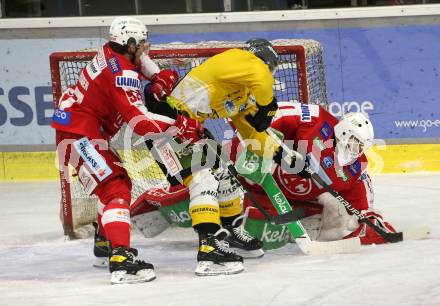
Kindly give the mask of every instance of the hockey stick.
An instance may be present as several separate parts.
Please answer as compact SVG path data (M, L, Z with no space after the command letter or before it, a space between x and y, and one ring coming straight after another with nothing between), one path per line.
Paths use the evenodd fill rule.
M358 251L360 248L360 241L358 237L342 240L325 242L313 241L310 238L302 225L299 221L291 221L287 226L297 245L304 254L315 255L332 254L352 252ZM261 185L269 197L273 205L281 216L284 214L288 215L292 210L291 206L273 179L271 175L265 175L264 180ZM217 156L227 168L229 172L236 181L255 202L258 206L258 201L253 197L252 193L248 192L238 179L238 172L230 161L226 161L218 152L219 145L217 142L217 147L213 148L208 145L209 148L214 151ZM212 138L211 134L208 138Z
M252 193L247 190L241 183L238 178L238 173L231 161L226 161L221 155L221 147L213 135L209 130L205 128L204 133L207 138L216 142L217 151L216 153L216 157L221 160L226 167L237 185L240 186L243 191L245 196L249 198L252 203L262 214L266 220L270 223L274 225L281 225L285 224L302 219L305 217L304 209L300 208L290 212L276 216L271 216L266 210L259 202Z
M411 239L422 239L429 235L430 231L429 227L426 226L401 232L391 233L387 232L372 222L364 215L360 211L355 208L336 191L332 188L315 172L307 165L304 170L309 173L312 179L321 186L339 201L346 209L357 217L359 221L364 223L371 227L371 228L388 242L393 243ZM282 140L278 138L272 130L268 128L267 132L287 154L297 159L304 160L304 157L296 151L287 147Z

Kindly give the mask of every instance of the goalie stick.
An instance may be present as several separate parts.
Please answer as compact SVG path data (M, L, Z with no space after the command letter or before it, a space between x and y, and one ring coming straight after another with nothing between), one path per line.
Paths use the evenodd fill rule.
M430 228L427 226L406 230L401 232L391 233L385 231L365 217L360 211L355 208L336 191L329 186L322 178L307 165L304 170L309 173L312 179L321 186L339 201L346 209L357 217L359 221L364 223L371 227L376 232L387 241L391 243L396 243L405 240L422 239L428 236L430 232ZM304 157L296 151L287 147L275 134L270 128L267 131L270 137L274 139L286 153L288 155L298 159L304 160Z
M359 250L361 245L358 237L341 240L321 242L319 241L312 241L299 221L290 221L287 226L297 245L304 254L313 255L324 255L354 252ZM286 215L288 216L292 211L292 209L271 175L265 175L265 182L262 184L272 203L281 216ZM235 181L243 190L256 207L262 207L255 198L240 182L238 178L238 172L231 162L224 159L222 155L218 153L221 148L218 143L215 149L211 147L208 142L208 147L215 152L216 155L227 168L232 177ZM205 135L209 138L215 141L213 136L205 127Z

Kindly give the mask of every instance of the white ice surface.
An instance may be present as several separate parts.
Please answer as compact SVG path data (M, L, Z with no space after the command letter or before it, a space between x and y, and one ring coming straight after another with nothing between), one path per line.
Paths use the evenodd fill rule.
M155 264L157 279L152 282L132 285L109 285L109 271L92 267L92 239L65 242L58 218L59 188L58 183L0 183L0 305L196 305L426 305L440 305L440 175L383 175L375 177L376 205L398 229L427 224L432 228L430 239L387 245L363 247L359 253L353 254L313 257L302 255L294 244L267 253L262 259L245 261L245 272L237 275L214 277L198 277L194 275L196 248L196 237L191 230L172 228L153 239L144 239L138 233L133 234L133 246L139 248L141 257Z

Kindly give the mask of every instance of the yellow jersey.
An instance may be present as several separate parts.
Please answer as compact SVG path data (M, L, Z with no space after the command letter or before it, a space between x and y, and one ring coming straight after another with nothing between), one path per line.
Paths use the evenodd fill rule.
M229 118L246 113L256 109L254 105L256 101L260 105L268 105L273 99L273 89L274 79L268 67L264 62L249 51L238 49L231 49L214 56L208 59L200 65L192 69L179 83L170 95L171 99L177 108L188 112L191 117L204 121L207 117L214 118Z

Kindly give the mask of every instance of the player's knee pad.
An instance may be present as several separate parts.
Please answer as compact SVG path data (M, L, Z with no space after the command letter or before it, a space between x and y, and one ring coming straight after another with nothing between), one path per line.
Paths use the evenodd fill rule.
M231 174L225 169L219 169L216 175L219 181L218 194L218 199L220 210L220 217L228 217L235 216L241 214L243 209L241 200L243 196L242 191L236 182L231 178Z
M218 187L219 183L212 170L210 169L205 169L194 174L188 184L190 198L189 211L192 218L192 225L194 226L201 223L213 223L220 224L220 218L218 200Z

